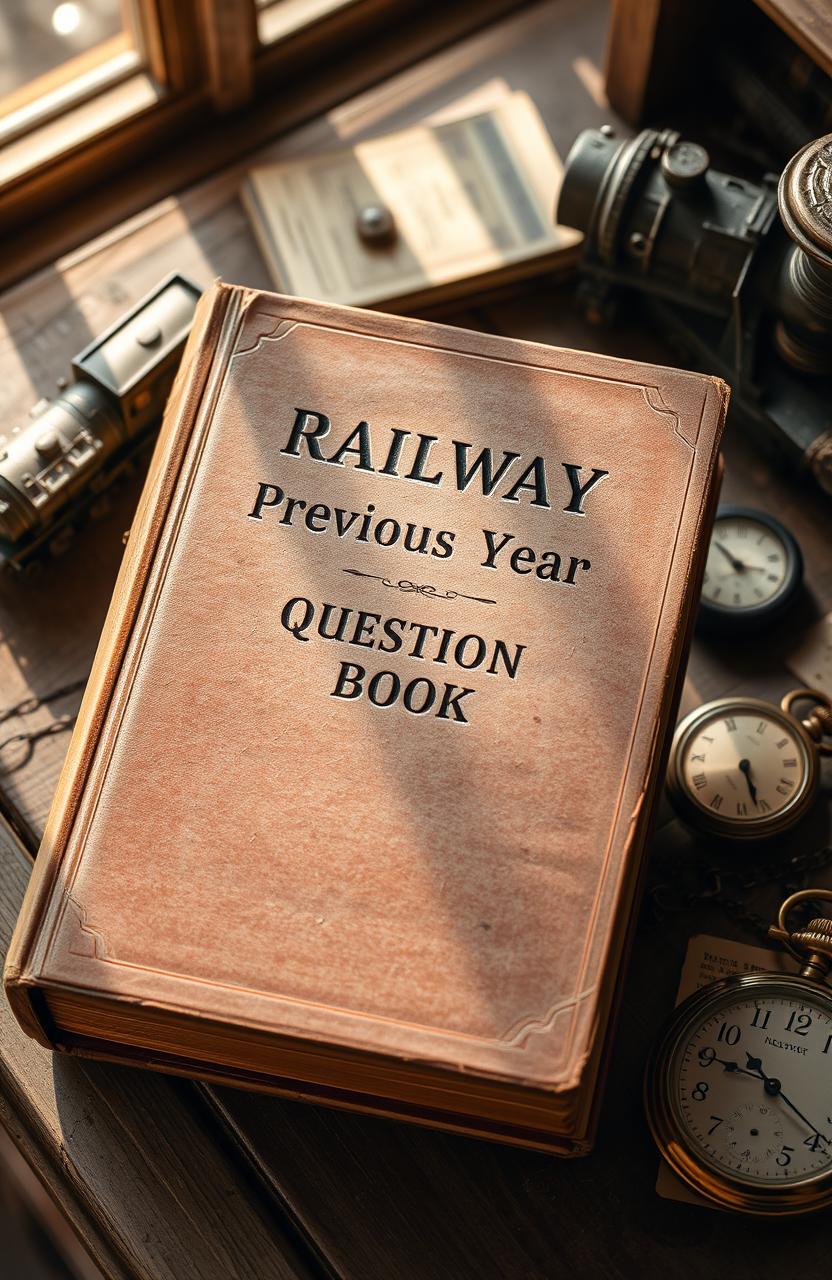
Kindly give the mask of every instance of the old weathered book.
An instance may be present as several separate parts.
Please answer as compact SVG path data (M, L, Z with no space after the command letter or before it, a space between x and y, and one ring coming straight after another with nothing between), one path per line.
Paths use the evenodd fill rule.
M717 452L727 393L707 377L218 284L203 298L164 423L4 978L21 1025L45 1046L250 1086L558 1151L580 1152L590 1144L650 813L660 782L717 486Z

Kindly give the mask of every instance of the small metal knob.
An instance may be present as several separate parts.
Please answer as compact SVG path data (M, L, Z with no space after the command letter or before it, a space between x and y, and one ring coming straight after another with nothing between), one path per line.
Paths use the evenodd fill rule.
M800 975L818 981L823 981L827 976L832 965L832 920L824 918L817 918L810 921L806 927L792 934L790 940L792 949L802 956L803 962Z
M799 949L817 952L832 958L832 920L825 918L817 918L810 921L806 927L792 934L791 939L792 944Z
M356 221L358 235L363 242L372 247L383 247L389 245L395 240L397 232L393 215L389 208L379 203L369 203L359 210Z
M151 324L137 334L137 341L143 348L150 348L158 344L162 338L162 331L158 325Z
M668 185L676 189L688 189L698 186L707 173L710 163L710 158L706 149L698 143L680 140L674 143L663 152L661 160L661 171Z
M62 448L59 437L55 431L50 429L42 433L35 441L35 450L46 461L53 460L61 454Z
M777 925L769 928L769 936L780 942L801 965L801 976L823 984L832 966L832 919L821 917L814 918L804 929L792 932L788 929L788 917L792 909L800 902L832 901L832 890L820 888L800 890L790 895L781 905L778 912Z

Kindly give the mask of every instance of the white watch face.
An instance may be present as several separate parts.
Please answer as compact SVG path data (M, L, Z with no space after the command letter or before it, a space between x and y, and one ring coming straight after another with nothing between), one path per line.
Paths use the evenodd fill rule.
M828 1085L832 1071L832 1003L819 992L817 999L802 990L796 993L773 979L771 984L728 994L684 1029L670 1061L671 1100L676 1119L699 1158L728 1177L746 1183L787 1184L832 1171L832 1094Z
M806 785L809 764L805 747L795 731L784 722L761 711L743 708L740 703L736 708L724 707L703 718L680 744L679 772L691 800L702 809L723 820L740 824L774 817L795 801Z
M788 576L788 553L783 541L773 529L747 516L725 516L717 518L709 546L702 591L702 599L725 608L741 610L764 605L782 590Z

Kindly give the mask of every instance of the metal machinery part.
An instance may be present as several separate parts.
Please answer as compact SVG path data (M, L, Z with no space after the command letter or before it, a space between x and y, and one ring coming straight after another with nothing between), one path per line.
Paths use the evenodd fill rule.
M779 211L784 226L793 244L786 257L779 289L781 315L775 334L782 356L797 368L812 374L827 374L832 366L832 135L811 142L795 155L784 170L778 188Z
M181 275L173 274L78 355L71 365L75 381L54 400L42 400L31 409L29 422L14 427L7 436L0 437L0 563L23 569L45 549L59 550L77 522L132 460L149 444L158 425L191 325L201 289Z
M662 323L701 367L724 378L732 387L732 410L753 432L756 439L798 471L809 471L827 493L832 493L832 416L829 409L832 344L832 134L810 143L791 160L780 181L768 174L757 183L712 169L706 148L671 131L646 130L622 142L609 127L580 133L567 160L555 219L584 233L582 297L592 319L609 320L622 289L636 289Z

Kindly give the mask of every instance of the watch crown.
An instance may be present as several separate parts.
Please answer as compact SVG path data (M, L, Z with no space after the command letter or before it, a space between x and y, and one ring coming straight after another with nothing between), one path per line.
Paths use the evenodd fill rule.
M814 918L802 929L792 932L787 927L789 914L798 902L815 903L822 900L832 902L832 889L822 888L806 888L793 893L781 904L777 918L777 924L769 928L769 936L776 939L801 962L800 977L823 984L832 968L832 919L825 917ZM805 690L796 691L798 696L804 696Z
M791 941L794 946L801 950L820 952L821 954L832 957L832 919L824 918L817 918L810 921L807 926L791 935Z

